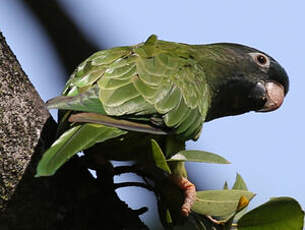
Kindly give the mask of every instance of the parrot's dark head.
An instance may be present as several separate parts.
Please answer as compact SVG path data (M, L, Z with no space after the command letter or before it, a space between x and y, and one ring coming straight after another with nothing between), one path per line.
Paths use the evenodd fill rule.
M207 121L220 117L241 114L249 111L266 112L275 110L280 107L289 88L289 80L285 71L280 64L267 54L256 49L241 45L228 43L221 43L217 44L207 45L210 59L209 63L209 67L213 72L210 78L208 71L206 75L212 90L212 94L211 105L207 115Z

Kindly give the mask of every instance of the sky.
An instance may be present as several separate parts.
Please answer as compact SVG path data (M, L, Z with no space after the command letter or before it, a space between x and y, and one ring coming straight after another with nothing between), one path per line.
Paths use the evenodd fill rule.
M220 154L231 162L231 165L212 165L197 163L188 163L187 168L191 180L196 183L198 189L221 189L225 180L232 185L237 172L241 174L248 186L249 190L257 194L251 204L252 208L265 202L271 197L288 196L296 198L305 209L305 195L304 167L305 157L303 148L304 140L304 107L302 103L304 96L305 34L304 30L305 16L305 2L300 0L282 1L268 0L245 1L241 0L231 1L194 1L174 1L106 0L102 1L60 0L61 5L93 43L100 47L110 48L115 46L132 45L143 41L151 34L157 34L159 39L194 44L225 42L239 43L254 47L267 53L280 62L290 76L290 90L283 105L277 111L270 113L248 113L243 115L218 119L205 124L200 139L196 142L188 142L187 148L204 150ZM0 5L0 28L28 76L44 100L59 95L64 85L64 68L44 30L21 2L16 0L1 0ZM155 202L151 202L153 195L146 191L138 188L126 188L118 190L121 198L128 201L131 207L138 208L148 204L152 211L142 216L150 226L157 222ZM128 175L116 179L119 181L134 178Z

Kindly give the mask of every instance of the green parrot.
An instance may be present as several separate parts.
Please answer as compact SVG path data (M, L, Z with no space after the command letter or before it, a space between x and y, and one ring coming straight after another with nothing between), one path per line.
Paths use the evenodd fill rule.
M167 159L179 151L184 149L186 140L195 140L199 138L203 123L221 117L240 114L250 111L266 112L275 110L280 107L288 90L289 82L286 72L272 57L258 50L242 45L227 43L223 43L203 45L192 45L158 40L156 36L152 35L145 42L132 46L119 47L100 51L95 53L79 65L73 73L67 83L61 96L55 97L46 103L48 109L60 109L59 118L58 138L44 154L37 167L37 176L47 176L52 175L70 158L78 152L85 150L86 154L97 153L105 159L120 160L134 160L142 162L152 162L150 139L156 140L164 152ZM186 207L182 208L185 215L189 214L193 196L189 191L194 191L192 184L185 179L187 175L182 162L170 163L172 174L182 179L177 182L181 188L186 190Z

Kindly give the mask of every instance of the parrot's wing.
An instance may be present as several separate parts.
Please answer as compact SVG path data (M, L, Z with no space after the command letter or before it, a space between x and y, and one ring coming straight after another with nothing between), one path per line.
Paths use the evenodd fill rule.
M56 108L62 110L60 118L60 133L63 133L44 155L38 166L37 175L52 175L65 161L78 152L88 148L99 142L125 134L123 129L158 134L166 134L170 130L185 140L197 138L206 115L210 101L209 90L205 75L198 61L198 57L192 46L182 44L159 41L153 35L145 43L130 47L121 47L97 52L79 65L67 83L62 96L52 99L46 103L48 108ZM69 117L76 122L89 122L79 125L75 124L71 126L67 124ZM94 115L88 118L88 113L96 113L104 116L98 118ZM86 112L82 115L75 115L72 111ZM73 116L79 120L72 119Z
M185 139L196 139L206 115L210 101L209 91L205 75L196 57L196 53L192 46L182 44L160 41L156 40L156 36L151 36L145 43L130 47L115 48L108 50L98 52L90 57L77 68L68 82L64 92L65 97L56 98L48 102L48 108L54 108L98 113L118 117L122 119L135 119L143 117L152 119L147 121L154 125L173 128L178 135Z

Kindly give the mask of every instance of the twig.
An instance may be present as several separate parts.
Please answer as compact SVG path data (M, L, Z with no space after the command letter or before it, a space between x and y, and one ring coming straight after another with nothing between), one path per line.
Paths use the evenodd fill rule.
M131 166L120 166L114 167L114 175L118 175L126 173L132 173L139 174L140 176L141 172L140 171L141 167L137 165L133 165Z
M114 184L114 189L118 189L119 188L132 186L141 187L145 188L150 191L154 191L154 188L150 185L144 183L138 182L121 182L123 183L118 183Z

